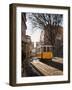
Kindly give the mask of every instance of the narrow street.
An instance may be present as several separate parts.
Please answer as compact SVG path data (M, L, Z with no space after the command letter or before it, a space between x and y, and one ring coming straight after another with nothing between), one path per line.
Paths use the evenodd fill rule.
M23 68L24 70L23 70L23 75L22 75L24 77L26 76L26 77L29 77L29 76L31 77L31 76L52 76L52 75L63 75L63 70L60 69L64 67L62 66L62 59L61 60L59 60L59 62L58 62L58 59L60 59L60 58L55 58L51 62L50 61L49 62L47 61L47 64L42 62L40 60L35 57L35 58L33 58L30 63L24 64L24 68ZM57 60L56 59L57 59ZM29 60L28 60L29 61ZM60 62L60 63L59 62Z
M29 77L36 76L41 76L39 72L34 68L30 62L24 62L23 67L22 73L22 77L28 77L31 76ZM31 59L27 60L28 61Z
M52 64L54 64L54 65L51 65L51 63L49 63L48 65L39 61L34 61L34 62L31 62L32 65L37 69L41 74L45 76L48 76L48 75L63 75L63 72L57 68L58 68L54 67L55 65L57 65L57 63L52 63ZM50 62L50 61L49 62Z

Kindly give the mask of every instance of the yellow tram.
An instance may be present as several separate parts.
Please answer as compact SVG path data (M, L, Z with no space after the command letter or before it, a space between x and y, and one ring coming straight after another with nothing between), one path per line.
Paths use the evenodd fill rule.
M53 46L49 45L42 45L36 48L36 57L40 59L46 59L51 60L53 57Z

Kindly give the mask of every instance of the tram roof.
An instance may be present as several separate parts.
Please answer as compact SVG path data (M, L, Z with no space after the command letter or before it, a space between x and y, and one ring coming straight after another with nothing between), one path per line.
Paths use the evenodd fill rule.
M51 45L41 45L39 47L38 45L38 49L40 47L55 47Z

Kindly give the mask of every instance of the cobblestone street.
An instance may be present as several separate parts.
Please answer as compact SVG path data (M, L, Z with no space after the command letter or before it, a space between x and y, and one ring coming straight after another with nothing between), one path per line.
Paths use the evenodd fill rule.
M48 61L47 64L42 62L41 61L37 59L38 60L32 60L31 62L25 63L24 61L22 72L22 77L27 77L31 76L29 77L36 76L46 76L59 75L63 75L63 71L62 67L63 69L62 62L62 58L61 61L58 62L58 58L59 59L58 57L56 61L54 57L53 61ZM29 61L29 60L28 59L28 61ZM55 62L54 63L54 61L55 61ZM59 64L59 62L60 62L60 63Z

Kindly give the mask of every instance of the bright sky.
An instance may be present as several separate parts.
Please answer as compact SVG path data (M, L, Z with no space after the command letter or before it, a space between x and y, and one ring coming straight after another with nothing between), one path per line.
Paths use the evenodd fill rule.
M36 46L36 42L39 42L40 40L41 29L37 29L37 31L35 28L35 31L33 30L31 21L30 20L28 17L28 14L27 16L26 19L27 17L27 22L26 23L27 27L26 34L32 37L31 38L32 42L34 42L34 46Z
M34 33L29 32L32 30L27 29L26 32L26 34L31 36L31 40L34 42L36 42L40 41L40 35L41 31L39 29L33 32Z
M31 39L33 43L34 41L34 46L36 46L36 42L39 42L40 40L40 38L41 30L38 29L32 33L33 32L29 29L27 29L26 32L27 35L31 36Z

